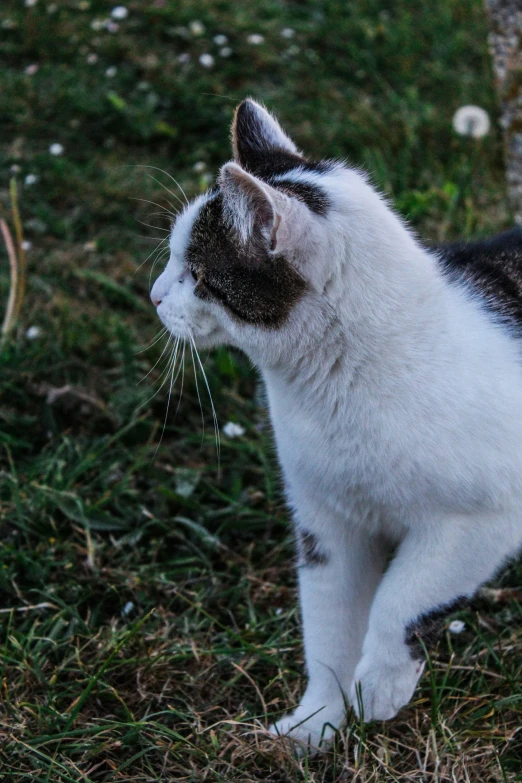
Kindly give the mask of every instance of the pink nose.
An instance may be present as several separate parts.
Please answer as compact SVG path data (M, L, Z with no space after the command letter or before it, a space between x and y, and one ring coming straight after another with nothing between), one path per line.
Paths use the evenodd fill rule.
M155 307L158 307L161 303L162 299L156 296L151 295L151 300Z

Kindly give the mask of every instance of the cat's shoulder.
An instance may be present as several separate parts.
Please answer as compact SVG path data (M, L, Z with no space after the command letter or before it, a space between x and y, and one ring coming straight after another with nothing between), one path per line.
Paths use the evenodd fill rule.
M481 297L488 308L501 316L506 317L515 322L517 326L522 327L522 228L514 228L488 238L465 242L457 242L435 247L442 271L453 283L465 285L475 294Z

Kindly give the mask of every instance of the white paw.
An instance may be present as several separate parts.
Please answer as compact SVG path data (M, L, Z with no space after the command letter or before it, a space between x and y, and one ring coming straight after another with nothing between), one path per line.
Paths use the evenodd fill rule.
M268 730L275 736L284 736L290 738L296 745L297 752L301 755L307 752L313 753L326 748L339 728L343 725L345 718L345 708L343 702L334 707L320 703L312 704L308 703L300 705L293 713L285 716L272 725Z
M361 660L356 668L350 694L350 701L358 717L363 718L366 723L372 720L387 720L395 717L399 710L409 702L424 668L424 662L412 660L409 656L401 657L400 662L388 662L366 655Z

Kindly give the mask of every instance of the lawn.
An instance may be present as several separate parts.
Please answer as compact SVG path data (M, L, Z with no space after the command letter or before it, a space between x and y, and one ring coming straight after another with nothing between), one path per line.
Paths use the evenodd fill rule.
M2 0L0 7L0 215L13 229L11 180L16 186L27 258L27 288L20 319L0 351L0 781L10 782L187 781L245 782L522 781L522 568L515 564L454 619L464 620L465 630L456 636L447 626L412 702L393 722L360 725L352 716L330 752L314 759L296 759L288 747L267 737L267 723L297 702L304 682L293 567L293 547L263 398L255 372L241 355L224 349L202 358L221 433L219 466L209 393L187 346L183 369L170 395L169 347L148 299L150 281L161 267L171 215L184 199L205 190L229 155L229 127L235 104L248 93L267 103L310 156L345 158L369 170L374 181L428 241L483 235L509 225L498 118L487 43L487 22L481 0L251 0L247 5L224 0L131 0L119 14L104 0ZM481 140L456 135L451 123L455 110L476 103L490 113L493 129ZM9 259L0 245L0 297L2 311L9 295ZM231 421L244 433L228 438L223 429Z

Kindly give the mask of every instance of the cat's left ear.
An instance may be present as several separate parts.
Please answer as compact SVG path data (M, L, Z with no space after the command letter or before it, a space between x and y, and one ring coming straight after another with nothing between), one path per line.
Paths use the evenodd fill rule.
M286 217L290 209L290 198L249 173L235 163L230 162L223 166L220 173L220 183L226 217L234 227L243 242L252 241L263 246L272 253L281 253L288 233Z
M295 144L283 130L277 120L262 106L248 97L237 107L232 126L232 140L234 160L253 174L262 174L261 169L268 156L277 153L296 159L297 166L301 156Z

